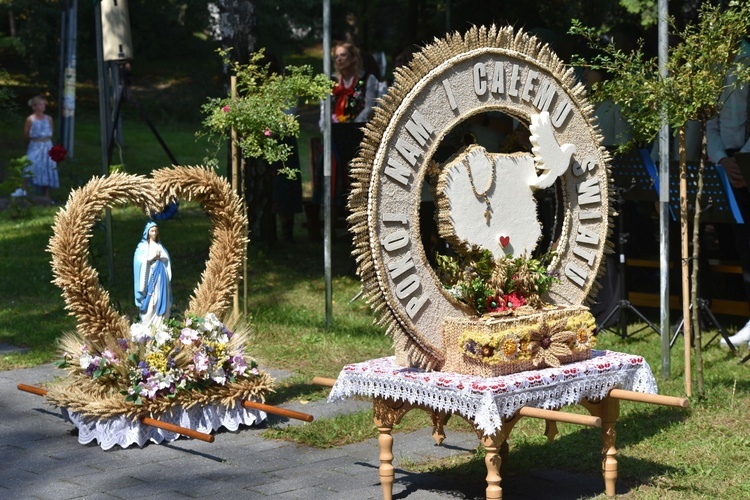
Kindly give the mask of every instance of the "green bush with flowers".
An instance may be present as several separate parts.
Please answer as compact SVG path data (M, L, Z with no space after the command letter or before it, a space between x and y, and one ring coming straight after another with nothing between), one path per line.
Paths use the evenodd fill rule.
M230 136L232 129L236 131L238 138L238 145L245 157L261 158L270 163L284 162L293 151L285 139L299 137L300 128L297 116L290 113L300 101L307 103L325 98L332 91L333 83L325 74L314 74L311 66L287 66L282 74L274 73L266 63L263 49L251 54L249 63L245 65L230 61L228 51L219 49L219 53L237 79L237 96L211 99L201 107L204 115L203 130L197 134L207 136L215 141L218 149ZM207 163L216 165L216 159L207 159Z

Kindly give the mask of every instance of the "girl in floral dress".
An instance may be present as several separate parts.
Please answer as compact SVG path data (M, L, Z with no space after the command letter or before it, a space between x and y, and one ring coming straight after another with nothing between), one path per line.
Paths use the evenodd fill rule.
M42 96L34 96L28 103L34 112L26 118L24 129L24 136L29 142L26 155L31 164L24 169L25 176L30 177L31 184L39 188L45 197L49 197L50 189L59 187L59 180L56 162L50 158L49 152L52 147L53 123L51 116L45 114L46 102Z

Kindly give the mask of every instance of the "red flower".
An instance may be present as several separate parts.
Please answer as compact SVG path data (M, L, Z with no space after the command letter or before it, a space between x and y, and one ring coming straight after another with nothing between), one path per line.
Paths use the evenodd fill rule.
M522 306L526 304L526 299L522 296L517 293L519 292L513 292L513 293L505 295L503 299L507 306L507 307L515 309L516 308Z
M486 312L491 312L502 311L506 309L505 304L502 299L502 298L497 295L493 295L486 298L485 307Z
M67 155L67 151L62 145L58 144L50 149L48 153L50 158L54 161L58 163L63 161Z

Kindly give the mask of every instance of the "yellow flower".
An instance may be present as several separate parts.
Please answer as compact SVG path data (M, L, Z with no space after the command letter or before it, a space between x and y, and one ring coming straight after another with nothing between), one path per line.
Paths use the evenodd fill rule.
M551 325L546 322L542 323L537 330L530 332L529 351L533 353L533 363L535 367L540 368L547 366L556 367L560 366L560 362L559 357L572 354L570 346L575 337L575 332L564 330L566 324L566 320L561 320Z
M519 351L519 341L517 337L513 336L508 336L503 339L501 344L501 348L502 352L506 359L514 359L518 355Z
M154 369L161 373L167 373L167 359L162 352L157 351L149 353L146 357L146 360L150 368Z
M589 348L593 347L596 343L596 337L591 335L591 331L584 323L577 328L576 332L575 343L577 347L584 348Z

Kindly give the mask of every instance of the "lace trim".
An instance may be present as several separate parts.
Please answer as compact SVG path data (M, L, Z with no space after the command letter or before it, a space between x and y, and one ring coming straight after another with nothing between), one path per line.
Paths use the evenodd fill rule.
M645 393L657 393L657 384L649 366L642 357L618 352L594 350L590 359L553 368L517 373L505 376L489 378L445 372L429 372L397 365L394 357L381 358L344 366L327 400L333 402L355 396L380 397L422 405L435 410L460 414L476 424L487 436L502 430L502 419L510 419L523 405L555 410L569 404L576 404L585 398L595 400L604 398L613 387Z
M95 439L104 451L118 445L124 448L136 443L141 448L148 440L158 444L164 441L169 442L176 440L182 435L146 425L124 416L102 419L95 419L73 412L63 407L61 411L63 418L77 427L79 432L78 442L85 445ZM175 408L168 414L159 415L159 420L205 433L210 433L223 427L231 431L237 431L240 425L250 426L261 422L266 419L266 413L262 411L247 409L238 405L231 409L225 406L212 404L187 410Z

